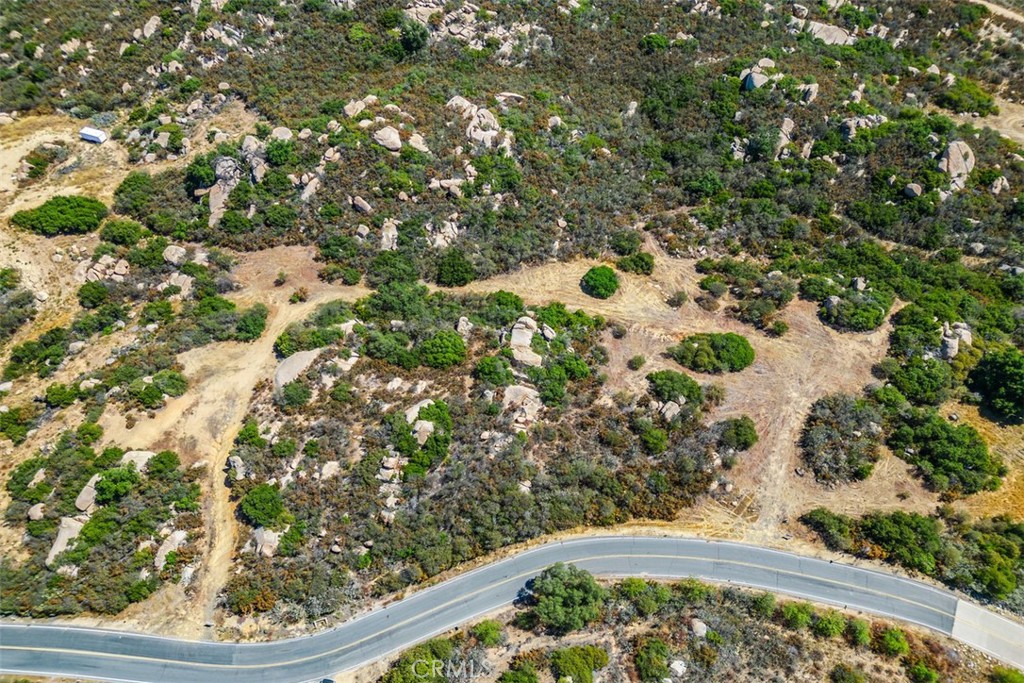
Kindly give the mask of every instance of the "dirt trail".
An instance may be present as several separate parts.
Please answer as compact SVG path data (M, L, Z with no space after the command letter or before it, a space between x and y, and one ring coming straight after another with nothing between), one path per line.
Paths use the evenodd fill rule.
M970 3L981 5L985 7L994 15L1024 24L1024 15L1004 6L983 0L969 0Z
M242 307L260 301L270 308L266 330L260 339L250 344L231 342L215 343L181 354L178 358L191 387L184 396L172 400L151 418L143 418L129 430L122 415L105 415L101 421L105 440L153 450L165 448L176 450L186 464L205 462L208 474L204 490L205 545L202 565L190 598L164 601L173 607L171 613L139 614L137 618L159 620L146 626L189 637L204 637L204 624L212 622L221 590L229 578L238 529L223 470L235 435L245 419L253 390L260 380L270 378L277 363L273 350L273 341L289 324L306 318L318 304L341 297L353 299L360 295L358 288L322 287L305 302L293 305L286 303L292 288L274 288L271 282L280 268L288 267L293 284L312 288L316 272L307 249L292 247L241 255L235 274L243 289L231 298ZM175 594L182 591L176 586L164 590Z
M989 115L983 118L976 118L964 115L953 115L952 118L961 124L969 124L979 128L989 127L1009 139L1024 146L1024 104L1012 103L996 98L1000 113Z

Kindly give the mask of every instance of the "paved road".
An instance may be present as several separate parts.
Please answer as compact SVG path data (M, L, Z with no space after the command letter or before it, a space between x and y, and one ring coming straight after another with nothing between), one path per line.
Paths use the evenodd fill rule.
M509 604L527 580L557 561L570 562L601 576L693 577L754 587L907 621L963 640L1015 666L1024 667L1024 628L930 586L884 573L741 544L690 539L618 536L585 538L550 543L458 576L326 632L298 639L255 644L195 642L114 631L39 625L0 624L0 671L60 675L112 681L213 683L305 681L356 668Z

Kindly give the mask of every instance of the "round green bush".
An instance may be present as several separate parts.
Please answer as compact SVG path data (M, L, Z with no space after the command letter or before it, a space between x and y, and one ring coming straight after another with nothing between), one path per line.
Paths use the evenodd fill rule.
M90 232L98 228L102 219L107 216L107 208L103 203L93 198L76 196L57 196L48 200L37 208L16 212L11 219L11 223L22 228L48 237L60 234L82 234Z
M439 285L447 287L456 287L463 286L474 280L476 276L475 269L461 248L453 247L445 251L438 260L436 281Z
M981 394L984 404L1007 420L1017 422L1024 421L1024 355L1014 347L1008 347L1002 350L986 354L971 375L971 379Z
M109 292L106 286L102 282L96 281L90 281L82 285L78 291L77 296L80 304L83 308L90 309L95 309L107 302L109 298Z
M614 271L608 266L597 266L589 270L584 276L581 281L581 288L587 294L596 298L602 299L606 299L610 297L617 291L619 284L618 278Z
M420 344L418 349L421 362L429 367L444 369L461 363L466 358L466 348L464 340L458 333L450 330L442 330Z
M242 515L252 526L261 527L273 526L284 513L284 505L280 492L276 486L264 483L257 486L251 490L243 497L240 507Z
M693 371L710 373L737 372L751 365L755 358L755 352L745 337L734 333L703 333L689 336L678 345L668 349L668 354L677 362Z

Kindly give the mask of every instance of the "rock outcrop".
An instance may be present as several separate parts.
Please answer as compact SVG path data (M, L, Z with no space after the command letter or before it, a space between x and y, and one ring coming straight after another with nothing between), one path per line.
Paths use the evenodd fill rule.
M295 380L304 372L305 372L321 353L322 349L313 349L297 352L286 358L280 362L275 372L274 379L274 385L275 391L280 391L283 386Z
M957 140L950 143L940 157L938 166L939 170L948 174L951 179L951 189L956 190L962 190L966 185L967 180L976 163L976 159L973 151L966 142Z
M376 143L393 152L397 152L401 150L402 146L402 141L398 130L391 126L387 126L377 131L373 134L373 138Z
M52 567L54 561L58 555L66 550L68 546L79 534L85 523L76 518L68 517L63 517L60 522L56 537L46 558L45 563L47 567Z
M162 570L166 563L167 555L171 552L177 551L185 543L187 536L187 532L183 530L174 530L163 540L156 553L154 560L154 565L158 571Z
M91 513L95 508L96 493L95 485L102 476L98 473L91 477L75 499L75 505L78 510L87 514Z
M517 431L525 431L537 418L544 406L539 397L539 393L535 388L519 385L514 385L505 388L502 403L502 411L512 415L514 427Z
M543 358L533 350L531 346L534 334L538 331L537 323L529 316L523 316L512 327L510 338L510 346L513 352L513 359L522 365L538 367L543 363Z

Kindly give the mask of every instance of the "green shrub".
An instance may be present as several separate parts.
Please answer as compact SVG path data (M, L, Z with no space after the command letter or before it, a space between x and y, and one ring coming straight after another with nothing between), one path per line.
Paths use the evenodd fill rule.
M771 617L775 614L776 602L775 596L771 593L766 592L758 595L753 598L750 604L751 612L759 618L766 619Z
M644 252L640 252L623 258L618 261L617 266L620 270L641 275L648 275L652 274L654 267L654 259L651 254Z
M515 661L509 670L503 673L498 679L498 683L538 683L538 676L534 667L529 661Z
M808 603L799 603L791 602L783 605L780 612L783 623L786 627L795 630L800 630L808 627L811 623L814 612L813 607Z
M642 237L640 233L635 230L626 229L618 231L612 234L609 239L609 245L614 252L620 256L628 256L638 252L642 244Z
M673 308L679 308L688 301L688 296L685 290L678 290L666 299L666 304Z
M82 285L77 292L77 297L81 306L87 309L95 309L107 302L110 298L109 291L104 283L97 281L90 281Z
M867 678L863 671L846 664L838 664L832 670L829 675L829 679L830 683L865 683Z
M981 393L984 404L1005 419L1014 422L1024 421L1024 354L1012 346L996 351L987 353L977 365L971 376L976 389Z
M751 365L755 358L755 352L745 337L734 333L701 333L684 338L679 344L668 349L667 353L678 363L695 371L708 373L737 372Z
M922 663L918 662L911 665L907 668L907 674L912 683L938 683L940 677L939 673Z
M168 301L164 299L146 302L140 314L140 320L143 324L156 323L166 323L173 319L174 312L172 304Z
M987 444L973 427L965 424L953 425L932 409L914 411L901 416L904 422L894 429L888 440L890 446L900 457L917 466L930 488L939 491L950 491L962 494L969 494L998 488L1007 468L997 456L990 453Z
M236 324L236 338L240 341L247 342L254 341L260 337L265 329L266 321L269 311L265 305L257 303L242 313Z
M871 639L870 625L866 620L854 618L850 618L847 623L846 636L850 644L856 647L866 647L870 645Z
M593 672L606 666L609 662L607 651L598 646L584 645L557 650L551 653L550 658L552 672L557 681L570 680L574 683L593 683Z
M266 447L266 440L261 437L259 431L258 426L255 420L250 419L245 422L235 439L235 443L239 445L250 446L260 449Z
M407 257L397 251L382 251L373 258L369 265L366 275L367 282L372 287L377 288L386 283L415 283L419 276L415 264Z
M400 41L405 53L410 55L420 51L427 45L429 38L429 32L427 28L416 21L407 18L402 21L400 29Z
M264 483L253 488L242 498L240 508L243 516L253 527L270 527L276 524L284 513L284 504L279 489L275 486Z
M278 166L291 166L298 162L298 157L295 150L295 143L290 140L271 139L266 144L266 156L267 160L271 165Z
M671 599L671 591L665 586L658 583L637 578L628 578L622 580L617 587L619 597L626 599L636 610L639 614L646 617L653 614Z
M184 394L188 387L188 381L181 373L170 369L166 369L158 372L153 376L153 385L163 393L173 397L178 397Z
M882 654L891 657L900 657L909 653L910 647L905 635L901 629L895 627L891 627L883 630L878 634L875 640L875 649Z
M891 383L910 401L917 404L939 405L949 399L953 381L952 371L948 363L934 358L928 359L914 357L895 371L890 378Z
M627 366L631 371L636 371L642 368L646 362L645 356L640 355L636 355L627 360Z
M847 626L846 618L841 614L834 610L828 610L822 614L818 614L812 624L811 629L816 636L824 638L835 638L843 634Z
M501 623L495 620L486 620L477 624L471 629L471 633L478 642L485 647L495 647L501 644L503 637L503 629Z
M731 448L737 451L746 451L758 441L758 436L755 425L749 416L744 415L739 418L732 418L725 421L720 442L727 448Z
M287 409L293 409L301 407L308 403L312 396L312 390L301 381L297 380L284 385L282 388L279 400L282 406Z
M596 582L591 574L574 566L558 563L545 570L534 580L532 589L536 602L533 611L541 625L558 634L562 634L581 629L597 619L607 596L605 590Z
M104 241L112 243L117 245L130 247L135 246L145 233L145 228L133 220L114 219L106 221L100 231L100 238Z
M54 383L47 387L45 393L45 399L47 406L55 408L63 408L72 405L78 397L78 392L76 387L58 383Z
M636 671L642 683L659 683L672 675L668 666L669 648L661 639L653 638L648 640L642 641L638 644L634 660Z
M437 273L436 280L437 284L447 287L456 287L463 286L474 280L476 276L475 269L462 250L456 247L451 247L443 252L437 262Z
M96 497L96 504L105 505L123 498L140 482L140 476L133 466L129 466L110 469L105 471L95 485Z
M12 216L11 223L19 227L48 237L63 234L82 234L90 232L98 228L102 220L107 214L107 207L97 200L88 197L72 196L58 196L50 199L35 209L19 211Z
M984 117L990 114L997 114L999 110L995 103L995 99L975 82L961 75L957 77L955 82L950 86L939 91L935 100L938 105L957 113L977 113Z
M514 383L515 379L512 373L509 362L503 357L499 356L488 356L481 359L477 364L473 372L474 377L479 380L495 386L508 386Z
M461 363L466 357L466 346L464 340L457 332L450 330L442 330L419 344L417 349L421 362L426 366L439 369L445 369Z
M1024 683L1024 673L1010 668L1000 666L996 666L992 670L989 677L992 683Z
M125 178L114 192L114 208L117 213L124 215L132 216L141 220L148 216L150 202L155 192L155 188L152 177L147 172L132 171ZM212 167L209 173L213 174ZM214 181L210 181L211 186Z
M664 35L657 33L652 33L644 36L640 41L640 46L643 51L650 53L659 52L667 50L671 44L668 38Z
M667 450L669 442L667 433L662 429L651 426L641 431L640 438L642 444L647 452L653 455L657 455L663 453Z
M669 370L663 370L650 373L647 377L650 392L662 402L673 401L680 402L680 398L692 404L700 404L702 400L702 391L699 385L692 379L684 374Z
M581 287L585 293L596 298L602 299L606 299L610 297L617 291L619 284L618 279L614 271L609 266L597 266L589 270L583 277L581 281Z

